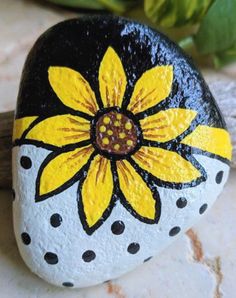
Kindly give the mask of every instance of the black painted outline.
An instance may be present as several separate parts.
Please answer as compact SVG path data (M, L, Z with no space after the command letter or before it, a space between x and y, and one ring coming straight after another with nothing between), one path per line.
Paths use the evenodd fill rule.
M138 121L133 113L127 110L125 110L119 107L111 107L107 108L103 108L102 110L99 110L92 120L91 122L90 139L96 151L101 155L112 161L117 160L119 160L127 158L127 156L131 156L141 148L143 140L142 130L139 121ZM135 147L130 152L123 154L110 153L105 150L100 149L97 145L96 140L96 124L100 117L101 117L105 114L110 112L112 111L116 111L114 112L120 113L132 120L137 130L137 143Z
M181 157L190 162L201 174L201 176L196 179L191 181L192 182L182 183L184 182L179 183L164 181L156 177L149 172L145 170L138 165L133 158L130 158L129 160L131 164L137 171L140 175L147 176L149 181L154 181L155 184L160 187L171 189L176 189L180 190L181 189L193 187L198 185L202 182L206 181L207 179L207 174L204 168L200 164L193 156L182 153ZM178 152L174 151L173 152L178 154ZM167 151L171 151L173 150L169 150Z
M134 115L138 115L137 119L142 119L142 114L143 116L146 111L149 113L150 112L150 115L153 114L151 111L154 111L152 110L156 108L155 107L159 106L164 100L168 99L172 91L172 88L174 80L174 65L172 64L166 64L164 65L160 64L162 65L157 65L150 68L146 70L141 74L140 75L136 80L133 85L134 86L130 98L128 98L125 100L123 100L121 106L123 110L127 110L129 104L134 92L135 87L138 81L140 80L144 73L149 71L158 66L160 67L165 66L172 66L173 78L172 77L171 89L168 95L164 98L157 104L149 108L144 110L144 111L137 113ZM124 67L122 63L123 69ZM141 118L138 117L140 116Z
M94 151L91 155L87 163L72 178L55 190L45 195L39 196L39 185L42 172L46 165L53 159L60 154L71 151L75 149L89 145L89 144L94 145L94 141L89 140L67 145L60 147L33 140L23 140L23 138L15 141L15 145L30 144L47 149L52 151L46 158L41 165L39 169L36 181L36 193L35 202L40 202L52 196L60 193L78 181L79 181L77 194L78 210L82 225L87 234L90 235L102 225L109 216L119 197L120 202L126 209L129 213L142 222L150 224L157 224L161 215L161 202L158 191L155 189L155 185L158 186L171 189L181 189L195 186L207 180L207 175L205 170L200 164L191 154L199 154L217 158L224 162L229 162L228 160L205 151L179 143L182 140L196 128L198 124L196 117L185 131L174 139L164 143L143 139L142 133L138 136L140 137L138 144L133 151L127 154L119 155L101 152L97 146L94 146ZM108 207L104 212L100 220L92 227L87 226L86 217L84 212L81 193L82 185L85 180L86 174L93 159L97 154L103 155L111 161L111 168L113 176L113 194ZM142 168L132 159L132 156L141 146L156 147L175 152L188 161L201 172L201 177L189 183L174 183L161 180ZM154 220L147 219L139 215L132 207L126 199L120 188L116 165L116 160L125 159L130 163L148 186L152 192L154 200L156 201L155 208L156 212ZM140 131L141 133L141 127L139 121L136 120L134 115L128 111L124 111L118 107L111 107L113 108L103 109L96 114L90 127L94 129L97 121L101 116L109 111L114 110L118 112L123 113L132 119ZM32 127L38 123L40 123L38 117L33 123ZM91 137L92 135L92 129L91 130Z
M88 170L87 168L90 161L96 154L96 152L91 153L91 155L89 158L88 162L70 179L62 185L53 191L50 192L44 195L40 195L39 193L40 187L40 180L42 173L45 168L49 163L52 160L58 156L64 153L69 152L74 150L75 149L69 150L65 150L64 148L63 152L60 148L60 150L54 151L49 154L42 163L39 169L38 174L36 180L36 185L35 202L38 202L43 201L48 198L54 195L56 195L62 192L72 185L76 182L80 180L84 173L84 172ZM81 144L81 146L75 148L81 148L85 146L84 144Z
M127 211L137 219L145 223L150 224L157 224L159 221L161 213L161 202L158 191L154 189L155 187L141 176L141 177L150 189L152 193L153 197L155 201L155 218L152 220L145 218L141 216L134 210L125 197L120 188L119 180L117 171L116 162L112 160L110 164L111 166L111 170L113 177L113 194L111 197L109 205L104 212L100 219L96 223L96 224L91 227L88 226L86 219L86 215L84 212L83 203L82 190L83 184L87 176L86 174L80 181L78 187L77 195L78 211L81 222L84 229L89 236L94 233L106 220L110 215L117 201L119 200L121 204L125 207ZM89 167L90 165L92 160L89 160ZM136 171L139 175L138 171Z
M194 154L204 156L210 157L210 158L218 160L224 163L229 166L230 166L230 160L221 156L217 155L213 153L211 153L195 147L189 146L185 144L180 144L180 148L183 148L178 150L184 150L190 154L192 155Z
M119 185L118 194L119 195L121 204L125 207L127 211L137 219L142 222L149 224L157 224L159 221L161 214L161 202L159 194L153 183L149 180L151 179L146 179L145 175L142 175L142 173L138 171L138 169L134 167L132 163L129 158L129 160L127 160L133 167L137 174L141 177L144 182L148 186L152 193L153 198L155 201L155 216L153 220L151 219L146 218L140 215L134 210L125 197Z
M78 186L77 195L78 213L81 220L82 225L84 229L88 235L92 235L94 231L98 229L106 220L110 215L112 211L114 206L116 205L116 201L118 200L117 191L117 184L118 182L114 173L116 171L115 166L116 168L115 162L111 162L110 164L113 177L113 193L111 197L110 202L108 206L104 211L104 212L99 220L91 227L88 226L86 219L86 215L84 211L83 205L82 188L84 182L87 176L88 175L84 175L80 181ZM89 162L89 166L90 166L92 159Z
M173 140L163 143L156 142L143 139L142 131L139 120L157 113L160 111L171 109L170 103L171 99L173 83L172 81L171 91L169 95L157 104L141 112L134 114L127 110L130 100L123 101L121 107L104 108L103 102L100 97L96 98L99 110L94 117L82 112L73 109L67 106L65 106L71 115L85 118L91 122L90 135L90 140L59 147L34 140L25 140L26 136L31 129L40 122L51 117L60 115L58 114L47 117L39 117L34 120L24 132L20 138L14 142L13 146L26 144L30 144L47 149L52 151L41 164L36 180L36 191L35 202L39 202L44 200L63 191L78 181L79 181L77 195L78 211L84 230L90 235L103 224L110 214L119 197L121 203L134 217L143 222L151 224L158 223L161 213L161 201L156 186L174 189L181 189L196 186L207 179L207 174L205 170L200 164L191 154L199 154L220 159L220 160L229 164L228 160L218 156L202 150L179 143L196 128L200 123L197 115L188 128L180 135ZM83 206L82 190L82 186L87 176L86 174L92 161L98 153L111 161L110 164L113 177L113 193L108 207L104 212L102 216L94 226L90 227L87 224ZM174 183L160 180L147 171L143 169L133 160L132 155L139 150L142 146L157 147L177 153L183 158L190 162L194 167L200 171L201 176L195 180L188 183ZM124 114L133 121L137 129L138 140L137 144L133 150L126 154L112 154L100 149L96 143L96 136L95 131L96 127L96 123L100 117L110 111L116 111ZM42 196L39 195L40 180L42 172L47 164L57 156L65 152L71 151L77 148L83 147L92 143L94 150L87 162L72 178L55 190ZM139 215L132 207L126 199L120 188L116 164L116 160L126 159L133 167L150 189L156 202L155 207L156 214L154 220L147 219ZM134 83L134 87L138 80Z

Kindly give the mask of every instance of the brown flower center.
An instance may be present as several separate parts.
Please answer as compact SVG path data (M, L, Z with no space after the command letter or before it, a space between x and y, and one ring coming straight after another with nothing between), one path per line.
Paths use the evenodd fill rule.
M138 139L137 134L138 131L136 126L130 118L123 114L116 111L110 111L99 118L96 124L96 143L98 148L109 153L116 154L126 154L133 150L137 144Z

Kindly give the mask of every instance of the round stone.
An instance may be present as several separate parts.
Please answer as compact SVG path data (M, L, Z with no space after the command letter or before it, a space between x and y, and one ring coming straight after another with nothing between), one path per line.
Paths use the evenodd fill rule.
M208 207L208 205L206 203L202 205L199 210L199 213L202 214L205 212Z
M47 252L44 256L45 261L49 264L54 265L58 263L58 257L55 253L49 252Z
M123 221L116 221L112 224L111 229L113 234L118 235L122 234L123 233L125 229L125 225Z
M187 203L187 202L186 198L180 197L176 202L177 207L181 209L185 207L186 207Z
M100 150L111 154L122 155L127 154L133 150L137 144L138 140L138 128L134 123L132 119L131 119L126 115L117 111L111 111L106 113L99 117L98 121L96 123L96 140L95 140L97 147Z
M169 236L172 236L170 237L177 235L180 231L181 230L180 227L176 226L177 227L173 227L169 232Z
M21 163L22 168L26 169L30 169L32 165L32 162L30 158L26 156L22 156L20 160L20 165Z
M128 246L127 251L131 254L136 254L140 249L140 245L137 243L132 243Z
M60 226L62 222L62 218L60 214L56 213L52 215L50 219L50 221L51 225L55 228Z
M58 286L70 286L81 288L96 285L106 280L112 280L140 265L149 257L164 250L175 237L191 227L201 215L203 203L211 207L222 190L229 172L230 140L223 118L205 81L190 59L171 41L161 33L146 26L119 17L102 15L85 17L65 21L51 28L37 40L26 61L19 91L15 118L13 148L13 183L17 200L13 201L14 228L20 253L30 269L48 282ZM20 234L29 231L32 240L29 246L24 243Z
M89 262L93 261L96 257L96 256L95 252L91 250L88 250L84 252L82 256L82 258L84 261L85 262Z
M25 245L29 245L31 242L31 238L29 234L25 232L21 234L21 237L22 241Z

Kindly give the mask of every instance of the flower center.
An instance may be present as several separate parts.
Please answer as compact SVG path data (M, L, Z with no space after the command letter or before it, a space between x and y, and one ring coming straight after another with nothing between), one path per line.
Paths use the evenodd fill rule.
M130 118L123 114L116 111L111 111L101 116L98 120L96 124L96 143L98 148L109 153L116 154L126 154L133 150L137 144L138 140L138 135L137 137L138 130L134 122Z

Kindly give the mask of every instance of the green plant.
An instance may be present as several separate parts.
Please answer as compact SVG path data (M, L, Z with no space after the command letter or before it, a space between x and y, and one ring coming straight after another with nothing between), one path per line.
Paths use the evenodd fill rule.
M178 28L184 26L189 28L181 39L176 41L188 52L191 52L194 47L196 55L201 57L206 55L210 57L216 67L220 67L232 61L236 60L236 0L142 0L54 0L47 0L58 4L78 8L83 8L101 10L107 9L119 14L124 14L133 9L143 7L140 17L144 15L158 28L165 31L170 28L177 28L177 30L184 30Z

